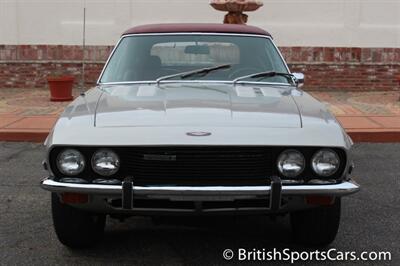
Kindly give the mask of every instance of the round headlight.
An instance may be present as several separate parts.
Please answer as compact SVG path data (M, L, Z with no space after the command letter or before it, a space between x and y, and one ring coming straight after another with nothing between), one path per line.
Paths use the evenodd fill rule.
M82 154L78 151L74 149L67 149L63 151L57 156L57 167L62 174L69 175L69 176L76 175L80 173L84 170L85 166L85 160Z
M340 165L340 160L337 154L337 153L330 149L322 149L315 153L311 161L313 171L317 174L321 176L326 177L333 175L338 169Z
M119 158L116 153L110 150L105 149L95 152L91 160L92 168L97 174L104 176L110 176L114 174L118 171L120 166L120 162Z
M286 177L293 177L297 176L302 173L305 167L305 160L303 154L296 150L286 150L281 153L278 158L277 165L279 172Z

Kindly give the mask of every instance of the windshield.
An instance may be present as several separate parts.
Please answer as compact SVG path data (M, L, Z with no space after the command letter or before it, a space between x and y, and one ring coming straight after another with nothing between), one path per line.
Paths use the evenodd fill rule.
M154 81L162 77L204 68L210 68L222 65L229 65L229 67L216 69L199 75L191 75L184 80L209 80L232 81L237 78L256 73L270 71L281 73L288 73L286 66L272 42L269 38L260 37L229 35L203 35L190 34L186 35L145 35L124 37L115 50L104 71L100 83L148 81ZM277 75L255 79L250 77L244 80L266 82L291 84L291 76ZM178 75L168 80L181 80L183 75Z

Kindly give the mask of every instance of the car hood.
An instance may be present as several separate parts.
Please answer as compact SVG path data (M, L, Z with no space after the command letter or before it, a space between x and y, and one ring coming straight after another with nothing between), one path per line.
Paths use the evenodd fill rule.
M88 145L117 146L146 145L239 145L310 146L351 147L351 141L340 125L324 104L313 98L310 94L292 87L273 87L264 85L232 86L225 84L207 83L206 86L193 83L183 84L173 83L157 85L97 86L78 97L68 106L57 121L46 142L48 148L54 145ZM190 133L210 133L205 137L199 137Z
M285 128L301 128L301 117L295 101L291 95L291 87L258 86L250 85L246 86L242 85L233 86L229 84L164 83L159 85L155 84L146 85L140 84L103 86L99 88L103 91L100 97L95 112L95 127L146 127L161 126L165 127L176 126L242 127Z

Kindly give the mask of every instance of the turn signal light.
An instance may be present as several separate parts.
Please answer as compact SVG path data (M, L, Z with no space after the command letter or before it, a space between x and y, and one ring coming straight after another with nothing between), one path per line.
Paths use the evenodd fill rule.
M306 203L310 205L331 205L335 202L334 201L335 198L331 196L306 196Z
M70 204L80 204L87 203L88 201L88 196L87 194L73 193L66 192L61 194L61 199L63 203Z

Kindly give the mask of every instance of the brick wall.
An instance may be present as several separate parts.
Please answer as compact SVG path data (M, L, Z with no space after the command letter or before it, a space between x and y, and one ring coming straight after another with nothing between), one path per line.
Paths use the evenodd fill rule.
M67 45L0 45L0 88L42 88L47 86L46 77L54 73L67 73L75 76L75 83L80 83L82 66L81 61L83 53L81 46ZM88 85L93 85L96 81L102 69L105 62L113 47L111 46L88 46L85 52L85 58L87 62L85 65L85 80Z
M346 48L324 47L280 47L282 52L290 67L293 72L303 72L306 76L305 90L399 90L400 68L400 48ZM46 86L46 76L55 72L66 72L75 76L77 84L81 77L81 59L83 54L80 46L52 45L0 45L0 88L42 88ZM86 65L85 77L87 85L91 85L95 83L106 59L113 46L88 46L85 53Z
M400 76L400 48L345 48L323 47L280 47L282 52L289 65L292 72L303 72L306 76L306 83L305 88L309 90L315 90L319 89L328 90L399 90Z

